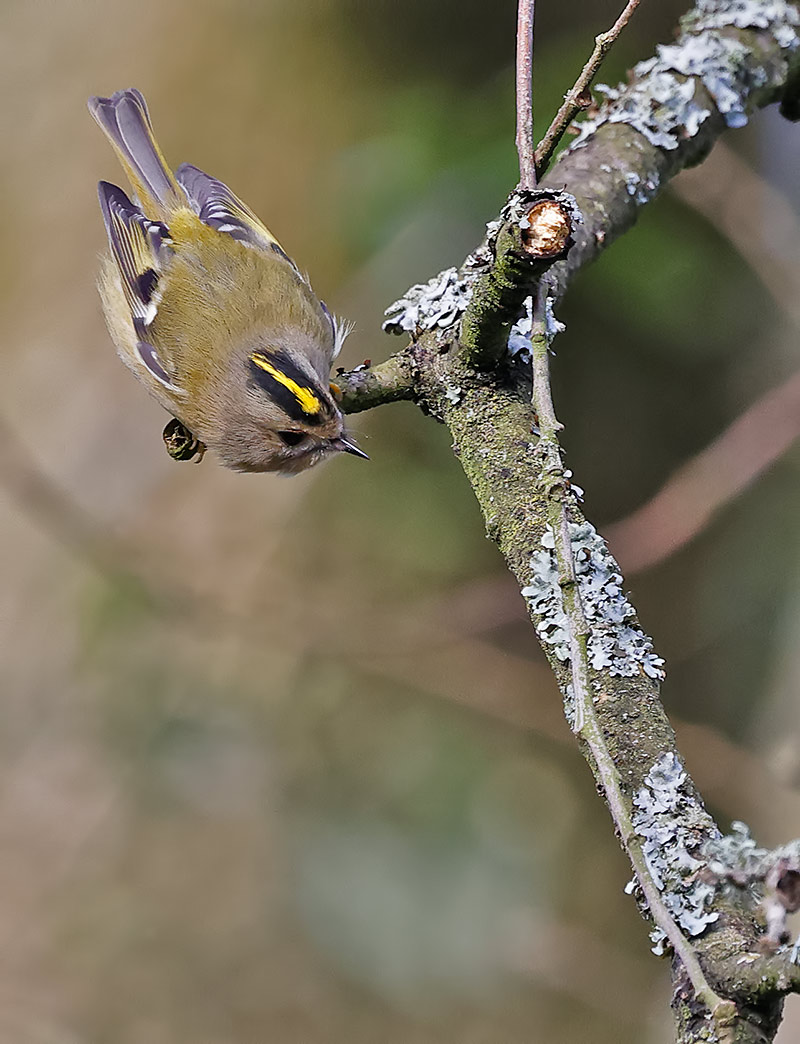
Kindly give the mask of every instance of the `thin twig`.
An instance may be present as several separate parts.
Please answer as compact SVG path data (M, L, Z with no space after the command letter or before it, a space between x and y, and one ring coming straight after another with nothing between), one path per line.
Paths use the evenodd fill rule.
M561 426L555 417L549 379L549 344L546 328L546 289L540 288L534 307L532 337L534 374L533 403L539 422L540 436L539 449L543 456L542 477L547 487L547 515L554 537L556 558L570 650L572 693L574 706L573 729L589 747L606 800L654 922L666 935L692 984L696 998L712 1012L726 1010L724 1001L713 990L704 974L694 950L667 907L651 874L623 792L622 781L598 720L592 696L586 638L589 630L577 585L567 509L567 483L557 436Z
M535 0L519 0L518 9L516 55L516 144L519 157L520 178L519 189L534 189L537 184L536 166L533 133L533 35Z
M586 93L604 58L639 4L640 0L630 0L613 26L607 32L599 34L595 39L595 46L590 57L573 86L565 96L545 135L535 150L535 163L537 175L541 175L547 167L557 146L570 123L581 110L587 107L587 98Z

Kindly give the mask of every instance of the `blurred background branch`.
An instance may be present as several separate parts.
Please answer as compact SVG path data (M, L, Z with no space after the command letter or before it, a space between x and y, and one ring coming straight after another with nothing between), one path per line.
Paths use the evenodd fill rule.
M607 526L606 535L626 573L653 567L704 531L717 512L746 489L793 445L800 434L800 374L792 374L783 384L768 391L750 406L702 452L681 467L650 501L627 518ZM684 172L670 184L673 192L711 223L740 254L796 332L800 330L800 226L791 203L783 193L770 186L721 140L701 168Z
M652 499L625 519L606 527L607 537L625 571L634 573L651 568L673 554L705 530L718 512L745 490L793 445L800 434L800 374L795 374L782 385L769 391L754 403L706 448L678 470Z

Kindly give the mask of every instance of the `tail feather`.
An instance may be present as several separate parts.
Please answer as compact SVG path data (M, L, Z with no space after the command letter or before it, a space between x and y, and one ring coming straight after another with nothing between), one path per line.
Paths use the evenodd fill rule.
M138 90L131 88L117 92L110 98L94 97L89 100L89 110L114 147L147 216L156 219L178 206L186 205L186 201L155 140L146 104L142 95Z

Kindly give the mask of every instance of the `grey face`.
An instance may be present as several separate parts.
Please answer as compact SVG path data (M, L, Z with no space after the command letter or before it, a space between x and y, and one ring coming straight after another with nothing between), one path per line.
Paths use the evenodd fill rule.
M259 350L250 351L243 363L244 392L228 387L218 392L217 430L204 440L215 449L228 467L243 471L295 474L312 466L331 453L346 452L365 457L364 453L345 436L342 416L329 389L307 371L304 359L295 361L291 354L282 350Z

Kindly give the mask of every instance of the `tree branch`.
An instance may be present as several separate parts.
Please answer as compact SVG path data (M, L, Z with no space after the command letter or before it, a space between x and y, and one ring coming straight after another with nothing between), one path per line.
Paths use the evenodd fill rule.
M708 978L703 965L721 954L730 957L754 950L759 930L740 896L714 897L713 889L681 868L693 865L704 843L719 835L683 768L674 737L659 700L660 661L621 592L623 581L604 545L569 495L568 512L571 554L581 564L575 587L565 568L563 521L554 529L559 497L566 497L561 477L552 474L551 456L531 433L535 418L529 401L506 383L478 377L437 353L429 355L423 374L423 401L450 427L456 453L475 492L490 536L497 542L519 584L538 634L565 699L567 716L578 728L578 739L609 807L635 871L639 896L680 959L676 965L677 984L686 994L680 1006L688 1026L681 1042L703 1039L694 1034L713 1016L724 1021L734 1013L730 1004L722 1004L731 984ZM660 765L666 755L673 770L675 800L662 815L649 817L637 806L658 794ZM568 622L580 604L589 632ZM776 1012L780 999L760 997L760 1010ZM458 389L457 402L446 396L447 389ZM575 700L581 704L583 721L576 719ZM747 1017L746 1003L739 1004L741 1020Z
M586 744L594 762L596 776L602 788L620 839L633 867L636 880L652 919L667 939L690 980L695 998L709 1010L715 1023L729 1020L734 1006L717 995L707 981L693 948L665 903L645 851L642 837L634 825L630 802L626 801L619 773L595 712L588 646L592 631L584 611L573 553L573 532L570 527L569 508L572 497L562 461L557 432L563 427L555 418L549 376L550 338L547 331L546 290L540 289L535 306L532 342L533 350L533 406L539 420L540 436L537 452L542 461L539 472L557 567L557 577L569 649L571 689L567 694L568 708L572 708L572 728Z
M537 172L533 134L533 40L535 5L535 0L518 0L517 40L516 48L516 143L519 159L520 179L518 189L531 191L537 185Z
M501 216L502 223L489 245L494 257L491 264L476 280L471 288L471 296L462 321L460 339L462 352L470 365L483 370L492 368L506 351L510 332L521 312L526 298L534 291L538 278L559 259L566 255L573 243L572 232L578 216L571 197L551 191L515 192L508 201Z
M374 367L366 363L350 371L338 370L335 376L334 386L342 409L345 413L356 413L390 402L414 399L413 355L407 348Z
M728 0L705 0L682 19L682 31L674 44L660 47L658 56L639 63L630 74L630 83L606 92L607 99L596 115L580 124L581 133L568 150L564 151L542 184L568 190L576 197L584 222L575 232L575 244L567 259L550 272L551 294L560 299L577 270L594 259L633 224L640 208L650 202L679 170L702 160L726 127L742 126L754 110L780 100L789 80L800 67L797 27L798 4L783 1L747 4L744 9Z
M578 270L595 258L634 223L640 208L652 201L676 172L704 158L727 126L741 126L750 112L780 99L787 83L800 68L796 3L773 0L766 7L755 0L743 8L730 0L704 0L682 20L682 32L674 44L659 49L659 55L636 65L628 84L607 91L607 101L590 120L583 121L580 137L559 158L538 191L568 192L575 198L582 220L571 229L573 243L565 260L553 264L546 276L551 300L558 302ZM502 271L493 289L491 269L503 247L495 247L499 229L510 220L505 209L480 246L467 258L460 270L441 273L427 284L427 290L449 277L459 283L460 295L447 301L451 326L467 306L470 295L477 298L466 321L466 357L475 365L491 367L508 321L506 273ZM429 328L415 298L414 316L407 322L396 314L384 327L420 334ZM531 295L542 270L527 277L512 273L507 281L513 296L523 283ZM427 305L431 313L442 303L437 292L429 292ZM488 337L492 347L484 352L478 342ZM441 336L442 322L435 315L431 320ZM493 324L492 315L502 313L506 319ZM469 330L474 319L481 327L481 332ZM400 309L407 301L401 300L390 311ZM679 70L692 69L692 76Z
M457 455L474 490L487 526L518 582L537 634L564 696L566 710L634 868L633 894L655 923L655 949L672 948L678 1044L714 1039L725 1044L765 1044L778 1029L782 993L799 982L785 962L769 966L775 974L761 990L757 985L765 959L756 953L762 930L748 893L715 887L702 875L704 846L720 837L685 770L658 694L663 665L624 594L624 581L603 540L583 517L563 471L547 374L547 300L558 301L575 273L632 224L638 212L676 171L702 157L726 126L739 126L754 108L775 101L800 65L798 5L779 0L701 0L683 21L678 40L635 68L627 85L607 92L607 100L555 165L547 181L574 194L584 221L569 230L574 243L564 259L537 269L521 251L522 216L502 215L499 227L459 271L453 269L407 296L408 309L392 323L413 333L402 373L411 377L415 401L449 426ZM493 366L502 357L508 331L526 296L537 292L530 340L539 431L530 400L528 370L514 365ZM462 313L460 341L455 331Z
M541 176L547 168L554 152L567 129L579 112L587 108L591 102L589 87L601 64L617 38L630 19L640 0L630 0L612 27L607 32L599 34L595 39L595 47L573 86L566 94L563 101L535 152L535 163L537 175Z

